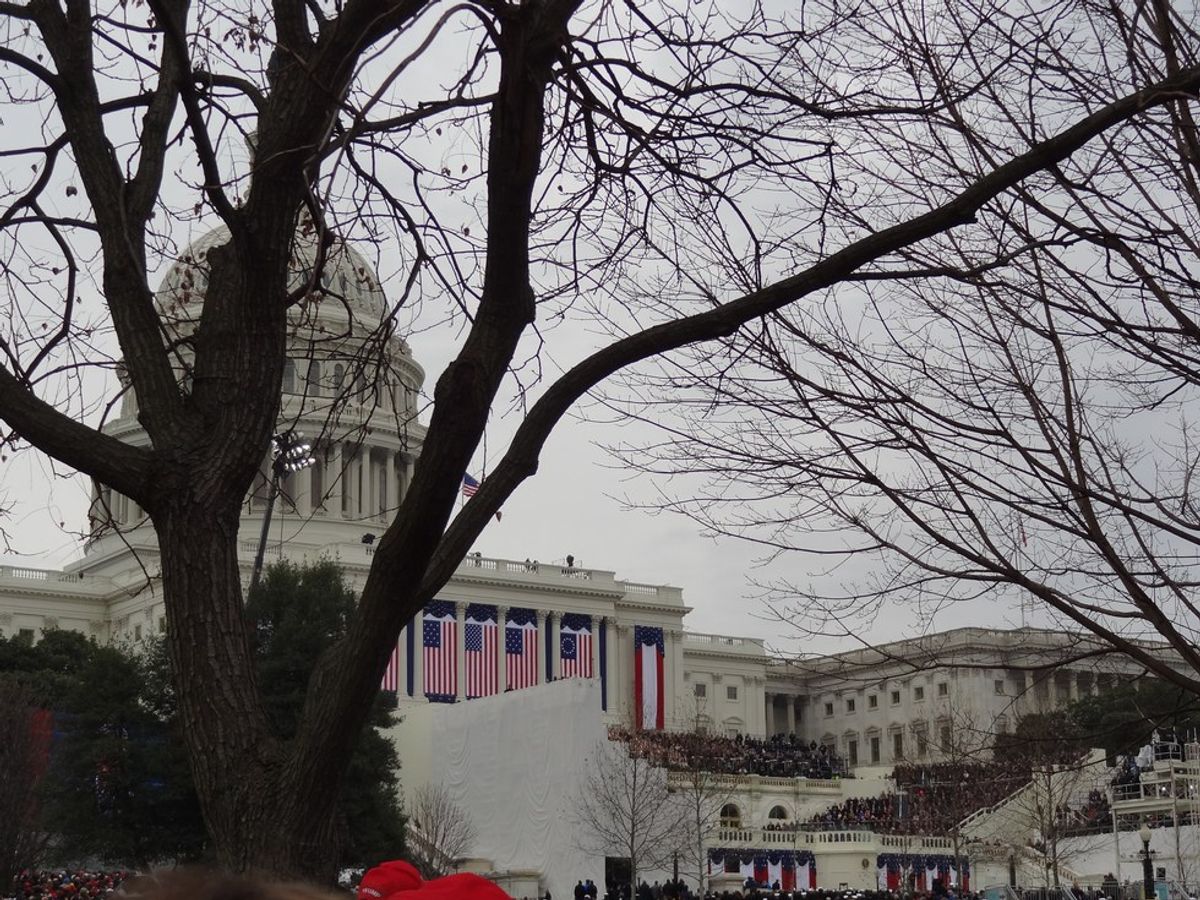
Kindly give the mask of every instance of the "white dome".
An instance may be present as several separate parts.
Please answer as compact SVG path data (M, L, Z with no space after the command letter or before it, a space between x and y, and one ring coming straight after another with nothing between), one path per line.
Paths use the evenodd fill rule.
M370 330L379 326L387 311L387 302L377 274L362 254L339 238L328 248L318 288L294 307L290 314L294 321L311 322L315 329L318 322L326 322L331 332L345 331L348 324L352 330ZM197 325L208 281L208 251L229 241L229 230L221 225L192 242L171 266L160 283L157 300L164 321L171 332L188 333ZM317 253L315 233L300 231L294 245L288 285L290 291L303 286L311 276Z

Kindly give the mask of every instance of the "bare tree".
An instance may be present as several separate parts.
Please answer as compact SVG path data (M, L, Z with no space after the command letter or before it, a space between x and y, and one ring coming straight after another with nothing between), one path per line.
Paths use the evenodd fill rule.
M679 851L684 860L694 870L698 894L703 895L706 891L707 857L706 847L719 826L721 809L732 800L736 792L732 780L721 774L711 771L711 763L701 754L688 751L681 765L673 766L668 775L668 790L676 796L675 807L684 818L684 840ZM700 738L706 733L708 718L706 699L692 695L693 708L689 715L693 734Z
M413 863L425 879L440 877L453 871L471 848L477 835L477 829L467 810L456 804L444 786L429 784L415 791L408 806L408 824L407 845Z
M639 872L666 866L677 853L688 851L691 845L689 810L670 789L667 771L648 756L631 751L623 744L606 740L597 746L585 762L585 771L571 800L570 815L574 822L576 840L581 851L603 857L618 856L629 860L630 896L636 896Z
M704 341L759 349L796 323L775 316L796 301L837 297L837 286L905 286L942 275L1009 298L1028 320L1040 298L991 288L990 273L1010 260L1055 269L1064 286L1079 269L1051 256L1065 242L1118 259L1154 226L1102 232L1043 199L1051 188L1101 212L1114 180L1145 186L1169 153L1189 153L1190 100L1200 82L1188 21L1168 9L1055 1L1027 11L998 0L958 0L935 9L822 2L783 9L569 0L472 0L450 6L419 0L152 0L147 4L1 0L0 62L7 103L2 141L0 407L8 445L29 445L133 501L157 530L168 643L193 776L217 857L226 867L331 877L339 839L335 810L349 758L400 630L441 587L506 498L535 471L547 436L572 406L616 371ZM397 289L377 330L337 336L321 353L367 341L353 361L361 373L410 315L460 326L457 355L437 381L420 458L403 500L381 538L348 636L318 663L295 738L283 741L268 728L245 634L237 536L239 516L278 426L290 334L323 302L348 303L346 291L322 281L328 258L361 239L393 268ZM1086 484L1075 520L1048 506L1027 510L1028 527L1058 528L1091 543L1091 518L1152 516L1186 535L1190 500L1105 507L1098 513ZM454 516L456 496L494 409L517 409L521 424L478 493ZM1139 348L1149 363L1186 360L1187 315L1112 329L1109 343ZM177 235L204 214L224 229L177 277L186 317L150 289L152 274L175 263ZM800 468L849 506L882 437ZM109 373L118 368L145 435L131 443L104 432ZM554 383L539 383L539 349L562 332L575 360ZM1030 475L1081 487L1068 458L1034 457ZM1066 450L1080 450L1078 405L1061 421L1038 416ZM1030 354L1037 382L1077 371ZM357 377L338 387L338 402L374 402ZM842 390L810 391L796 380L806 403L846 399ZM1164 326L1185 350L1146 350ZM998 451L1009 438L986 428L971 437ZM1069 221L1027 238L1028 219ZM1087 322L1102 329L1112 316L1099 306ZM1149 297L1162 280L1141 279ZM924 489L903 496L924 505Z
M0 733L5 737L0 742L0 891L7 892L16 874L23 868L37 865L45 849L47 838L39 817L38 787L48 761L50 734L39 732L37 707L32 692L12 681L0 679Z
M1091 639L1089 653L1114 649L1175 684L1200 692L1200 614L1194 600L1200 532L1195 475L1200 459L1194 421L1200 375L1200 311L1195 303L1200 167L1192 93L1173 102L1097 138L1082 151L977 210L974 228L942 234L899 253L888 267L855 273L844 287L728 338L719 353L709 348L661 374L675 393L669 410L648 409L674 433L639 462L657 471L698 473L709 488L681 494L675 505L713 530L759 542L768 554L797 551L830 563L808 583L763 580L780 612L798 627L855 640L890 603L907 602L923 627L954 604L1038 605L1041 619ZM964 174L963 159L999 161L1006 153L992 126L1000 119L1027 135L1028 109L1049 109L1038 85L999 80L945 109L958 134L947 144L927 129L926 155L917 163L898 152L889 162L922 170L903 183L923 197L936 195ZM1094 34L1079 44L1110 77L1125 81L1194 65L1198 48L1195 10L1155 1L1136 13L1115 2L1095 7ZM835 565L853 555L854 578Z

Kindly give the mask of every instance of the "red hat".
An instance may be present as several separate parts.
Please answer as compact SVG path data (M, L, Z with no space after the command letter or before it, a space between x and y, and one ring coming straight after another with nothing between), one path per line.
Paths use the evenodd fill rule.
M511 900L508 894L493 882L473 873L462 873L447 876L424 883L416 896L405 897L401 900Z
M418 872L410 863L400 860L393 860L381 864L367 871L360 882L357 892L357 900L382 900L397 892L414 890L421 886L422 880Z
M456 874L425 882L413 866L405 861L396 860L383 863L367 871L360 882L357 896L358 900L436 900L511 900L508 894L492 882L477 875L469 873Z

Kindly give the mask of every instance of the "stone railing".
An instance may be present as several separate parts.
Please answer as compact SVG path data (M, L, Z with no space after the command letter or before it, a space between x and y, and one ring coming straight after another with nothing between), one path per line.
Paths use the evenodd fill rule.
M709 649L750 654L760 656L765 654L764 640L755 638L733 637L717 634L697 633L685 631L683 637L685 648L689 646L699 649Z
M10 579L26 581L68 583L82 583L86 576L76 573L66 573L59 570L49 570L25 567L0 565L0 579Z
M953 849L953 843L950 838L930 835L908 836L879 834L867 829L845 829L819 830L804 828L793 830L769 830L761 828L737 827L726 825L717 830L717 840L722 846L769 847L788 847L853 844L861 847L869 845L880 850L892 850L909 853L934 852L944 853Z
M726 790L750 790L779 789L798 796L815 795L820 796L831 795L842 796L842 781L835 779L792 778L762 776L751 774L731 774L711 773L712 783ZM689 782L689 775L684 772L668 772L668 784L684 788Z

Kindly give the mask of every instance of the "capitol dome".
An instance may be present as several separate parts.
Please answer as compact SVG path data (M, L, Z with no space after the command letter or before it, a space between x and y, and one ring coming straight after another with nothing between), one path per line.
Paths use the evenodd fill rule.
M314 466L286 478L275 513L292 521L290 541L324 552L341 543L360 543L364 535L379 532L393 516L407 488L426 431L416 416L425 372L413 358L409 346L396 332L388 301L377 274L361 253L339 238L330 243L317 285L289 310L288 356L285 361L278 429L303 432L313 446ZM208 285L208 252L228 241L229 231L222 225L192 242L163 276L156 300L167 333L186 339L198 326ZM107 545L126 542L132 532L153 532L143 512L128 500L99 485L94 491L87 553L103 553ZM137 418L137 398L125 378L119 417L103 426L105 432L135 445L149 442ZM242 540L251 544L266 510L270 461L265 459L261 473L247 497L241 528ZM289 290L298 290L311 280L317 256L316 235L302 229L297 235L289 276ZM174 360L181 385L190 378L191 350L186 340L179 343Z
M334 238L327 250L318 285L293 307L290 316L294 325L309 324L316 331L334 335L347 330L372 331L380 327L388 311L387 300L376 272L361 253L339 238ZM162 278L156 299L169 331L176 334L186 334L193 330L198 322L208 282L208 252L230 240L228 228L222 225L204 234L189 245ZM297 233L290 267L288 289L295 292L310 281L317 258L317 234L303 226Z

